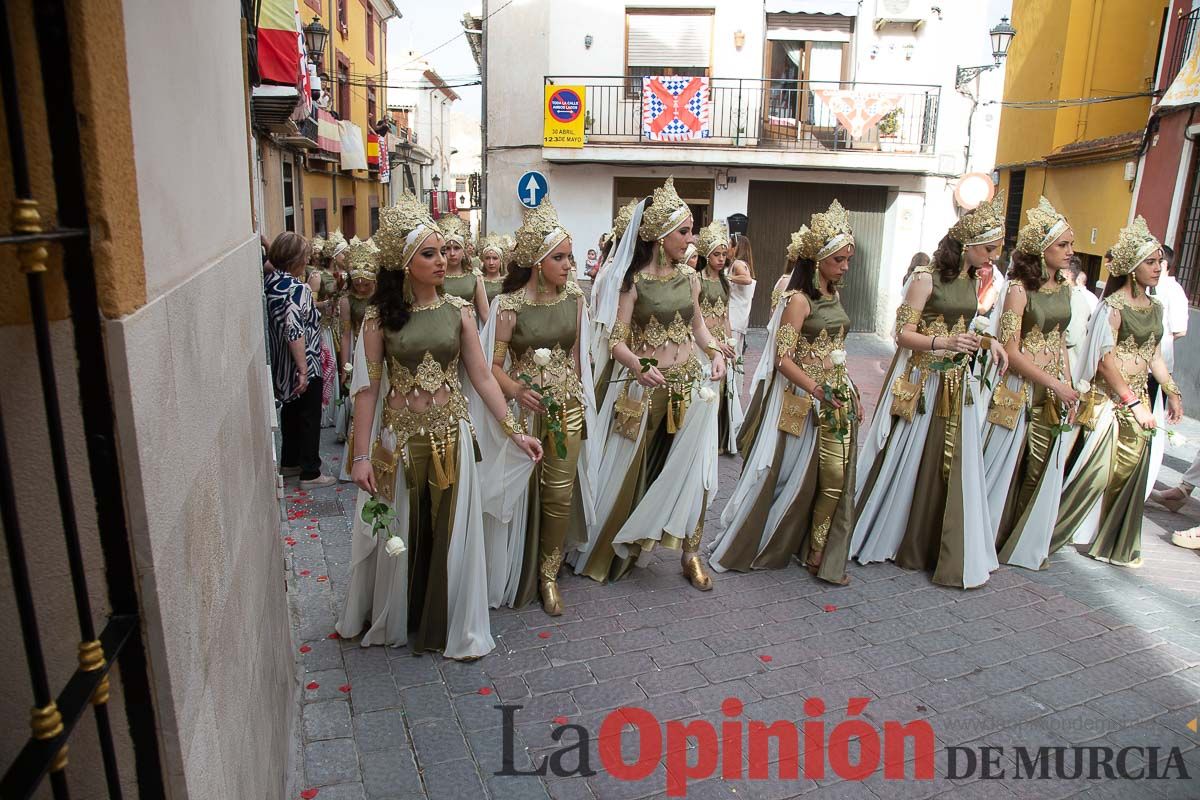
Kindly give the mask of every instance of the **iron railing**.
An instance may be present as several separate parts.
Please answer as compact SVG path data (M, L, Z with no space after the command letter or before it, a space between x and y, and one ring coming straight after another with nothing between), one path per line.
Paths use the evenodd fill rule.
M1172 83L1196 44L1197 27L1200 22L1200 7L1180 17L1176 23L1167 57L1164 64L1162 86L1167 87Z
M164 797L153 705L142 639L137 586L124 507L102 325L93 268L77 109L74 103L71 49L64 0L45 0L34 5L35 43L13 38L6 6L0 6L0 81L14 194L12 234L0 237L4 249L0 268L20 270L27 289L52 471L45 482L55 490L70 582L59 590L73 596L78 628L78 659L67 681L55 692L49 676L63 672L62 666L49 664L32 587L26 541L39 543L50 532L36 528L22 530L12 465L29 455L5 438L3 408L0 412L0 515L19 628L32 691L31 735L0 777L0 798L30 798L46 780L55 800L70 798L67 771L69 739L89 708L96 726L108 797L122 798L122 783L110 717L108 674L118 664L125 707L120 719L133 742L137 792L143 799ZM103 556L109 615L100 631L94 620L71 476L64 425L64 403L77 403L82 419L93 502L80 502L79 509L92 508ZM41 203L34 199L23 117L14 52L35 46L49 139L54 187L53 202ZM48 247L60 248L74 347L70 360L77 366L78 398L59 396L46 294ZM57 636L72 636L59 624L44 632ZM56 207L57 220L42 220L42 210Z
M812 151L868 151L930 154L935 151L940 86L927 85L733 78L709 78L708 136L682 142L689 146L723 146ZM644 121L641 77L615 76L595 77L545 76L545 85L582 86L585 90L585 122L586 144L658 143L647 136ZM889 116L865 126L855 136L834 108L838 100L829 93L838 91L855 93L861 97L882 97L893 111Z

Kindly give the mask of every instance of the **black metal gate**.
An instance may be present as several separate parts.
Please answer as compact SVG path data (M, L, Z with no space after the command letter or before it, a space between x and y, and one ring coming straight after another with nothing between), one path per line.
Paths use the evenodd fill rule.
M51 687L24 542L36 542L46 531L21 529L12 464L21 462L22 452L11 452L4 430L4 410L0 407L0 514L32 692L31 736L0 778L0 799L31 797L47 779L55 799L70 798L67 766L71 733L91 707L97 731L109 797L123 796L110 714L108 671L118 664L125 706L115 719L130 730L139 797L156 798L164 795L151 691L147 677L134 569L126 521L98 299L91 252L66 14L62 0L36 0L32 3L37 42L19 41L12 36L8 4L0 5L0 80L14 192L12 234L0 237L0 269L20 270L26 280L53 473L79 630L78 665L63 687ZM106 575L107 598L111 613L101 631L95 630L71 485L61 404L74 402L80 406L98 532ZM39 64L52 163L57 220L42 220L33 192L14 54L34 45L42 55ZM79 386L79 398L60 397L56 384L45 284L48 248L61 248Z

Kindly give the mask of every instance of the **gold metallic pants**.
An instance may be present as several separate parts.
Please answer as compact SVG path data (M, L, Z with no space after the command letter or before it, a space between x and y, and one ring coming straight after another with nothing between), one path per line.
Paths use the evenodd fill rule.
M1053 441L1050 428L1059 423L1053 423L1047 419L1046 406L1035 397L1035 403L1032 408L1030 420L1026 427L1026 447L1023 459L1023 477L1017 496L1017 500L1014 511L1019 515L1032 500L1035 491L1043 475Z
M452 532L457 480L447 488L441 488L439 470L434 468L434 460L439 457L427 436L413 436L407 444L408 463L404 470L410 499L409 568L409 615L410 647L415 652L444 649L447 629L447 556ZM458 430L451 430L444 440L444 448L448 451L457 450Z
M539 569L543 579L552 579L556 576L563 557L562 547L569 526L578 462L582 446L584 430L584 407L576 400L570 400L563 409L562 429L565 435L566 455L561 458L556 449L555 437L542 426L541 439L544 450L544 456L538 468L541 505L540 514Z
M1141 428L1132 412L1122 408L1115 411L1116 416L1117 436L1112 458L1110 476L1105 489L1101 517L1106 517L1112 511L1115 500L1132 477L1140 463L1148 441L1141 434Z
M843 495L847 463L851 455L852 438L848 432L842 442L835 436L828 420L814 412L818 437L818 460L817 489L812 511L812 532L810 546L814 553L823 551L832 521ZM853 413L852 406L848 405L842 411L847 414Z

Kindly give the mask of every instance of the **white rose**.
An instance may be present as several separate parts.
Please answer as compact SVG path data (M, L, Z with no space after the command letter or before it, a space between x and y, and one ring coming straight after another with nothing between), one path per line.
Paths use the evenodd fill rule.
M547 348L539 348L534 351L533 360L536 365L540 367L544 367L550 364L552 355L551 350Z
M1173 446L1178 447L1185 446L1188 441L1186 437L1174 430L1167 430L1167 436L1169 443Z
M1091 385L1089 381L1085 380L1082 380L1077 383L1076 388L1081 394L1085 394L1091 391Z
M385 553L390 557L397 557L406 551L406 547L400 536L390 536L385 543L384 548Z
M706 386L699 389L699 398L706 402L711 402L716 399L717 395L715 391L709 387Z
M837 349L830 352L830 359L833 365L838 366L845 365L847 358L847 354L845 350Z
M343 366L343 370L347 373L353 372L353 366L351 362L346 362Z
M991 323L984 317L978 316L973 319L971 326L976 333L986 333Z

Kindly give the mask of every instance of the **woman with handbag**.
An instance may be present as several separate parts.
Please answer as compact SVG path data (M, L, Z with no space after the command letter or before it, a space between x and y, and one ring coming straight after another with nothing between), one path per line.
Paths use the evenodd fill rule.
M576 571L599 581L618 579L658 547L682 551L681 568L692 586L705 592L713 587L699 553L706 508L717 487L717 394L710 384L725 377L725 359L705 324L700 307L700 280L696 272L680 262L693 239L692 214L669 178L648 201L637 207L610 266L616 279L605 287L605 296L596 298L597 324L611 332L608 338L614 363L596 434L602 438L595 524L589 530L589 542L575 564ZM709 355L702 362L699 350Z
M849 582L845 572L855 515L852 487L855 479L857 425L863 412L846 368L845 337L851 322L837 289L848 270L855 246L847 214L836 200L827 212L813 215L810 225L793 234L787 251L793 277L769 323L767 354L760 362L755 381L765 387L763 410L739 481L721 517L726 529L715 543L709 564L717 571L783 568L796 556L815 577L841 586Z
M934 583L966 589L983 585L998 566L987 499L977 398L980 384L974 372L976 354L992 340L982 338L974 321L978 304L975 276L976 267L996 258L1002 243L1004 208L999 196L960 218L938 245L931 265L915 267L905 289L905 300L896 313L897 351L861 453L856 490L858 516L850 552L861 563L890 560L907 569L931 571ZM999 347L990 349L1002 375L1007 368L1007 354Z
M1079 387L1087 386L1078 418L1082 430L1069 463L1068 476L1051 545L1051 553L1070 542L1085 545L1084 555L1117 566L1141 567L1141 529L1144 505L1162 457L1162 408L1166 406L1165 421L1174 424L1184 415L1181 395L1166 366L1160 346L1164 336L1163 306L1146 290L1157 285L1162 274L1162 246L1149 231L1141 216L1121 232L1109 268L1104 299L1092 316L1082 357L1074 372ZM1152 404L1147 384L1151 373L1168 399Z
M483 353L470 303L440 291L446 267L444 238L425 207L408 192L394 205L381 209L376 241L381 265L373 304L366 312L355 354L351 390L355 397L353 481L360 488L351 530L351 574L345 602L335 629L344 639L362 635L361 645L408 645L411 652L442 651L447 658L473 659L494 649L488 615L487 580L489 566L484 533L484 514L511 514L513 497L507 487L523 485L543 451L537 441L520 430Z
M1042 197L1038 206L1027 211L1028 223L1020 229L1010 269L1010 280L999 319L997 339L1009 355L1010 374L995 387L984 422L984 459L992 521L1000 562L1032 569L1042 569L1047 558L1063 482L1066 453L1073 437L1066 436L1080 395L1073 387L1065 334L1072 321L1071 287L1062 274L1073 254L1074 235L1065 218Z
M701 282L700 308L706 327L726 360L727 372L719 387L718 455L737 455L737 435L742 422L742 411L739 393L740 374L730 368L737 360L730 328L730 308L731 286L725 271L729 256L729 238L723 222L717 220L700 231L697 244L698 265Z
M515 254L483 335L484 351L492 353L492 370L507 399L517 404L521 422L543 445L544 457L526 483L524 501L518 501L516 512L501 530L489 531L489 548L504 544L507 550L507 571L489 574L489 600L493 606L523 607L540 595L544 611L551 616L562 615L563 603L556 577L566 555L581 548L587 541L587 526L593 519L594 459L588 457L588 431L596 427L591 366L587 356L590 322L582 290L572 278L569 257L572 241L548 198L526 216L517 233Z

